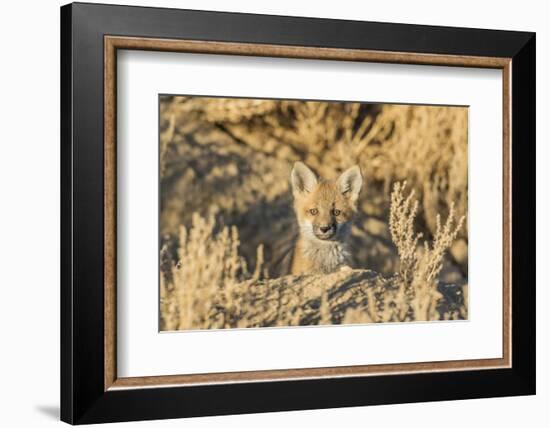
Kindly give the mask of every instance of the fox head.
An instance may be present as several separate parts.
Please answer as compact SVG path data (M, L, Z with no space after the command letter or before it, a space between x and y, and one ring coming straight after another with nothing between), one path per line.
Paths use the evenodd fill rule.
M294 199L295 210L302 235L307 238L324 241L343 241L349 233L353 217L357 209L357 202L363 183L363 179L359 167L356 165L346 170L334 181L319 180L315 173L302 162L296 162L291 173L291 182Z

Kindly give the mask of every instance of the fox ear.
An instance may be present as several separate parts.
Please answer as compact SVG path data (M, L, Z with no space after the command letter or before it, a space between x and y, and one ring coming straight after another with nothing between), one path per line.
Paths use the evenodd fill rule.
M308 193L312 192L315 187L318 183L315 173L302 162L296 162L293 167L291 174L291 183L294 196L296 196L302 193Z
M351 167L342 173L337 180L337 185L343 195L348 198L353 202L357 200L362 187L363 181L362 175L359 167L360 166L356 165Z

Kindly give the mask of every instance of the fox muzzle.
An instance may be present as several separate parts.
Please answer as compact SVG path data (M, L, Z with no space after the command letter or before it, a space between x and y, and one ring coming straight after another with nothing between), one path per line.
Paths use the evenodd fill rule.
M337 227L335 223L333 223L329 225L314 225L313 231L316 237L323 240L327 240L332 238L336 235Z

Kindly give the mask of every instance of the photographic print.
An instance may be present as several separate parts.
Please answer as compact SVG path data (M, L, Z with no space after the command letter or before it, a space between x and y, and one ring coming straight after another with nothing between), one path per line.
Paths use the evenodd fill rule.
M159 96L159 223L160 331L303 326L423 321L468 320L468 107L460 106L416 105L276 99L230 98L165 94Z

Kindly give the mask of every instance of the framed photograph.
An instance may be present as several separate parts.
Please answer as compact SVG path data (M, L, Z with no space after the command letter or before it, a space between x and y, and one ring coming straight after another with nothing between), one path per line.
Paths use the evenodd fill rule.
M61 224L61 420L75 424L535 394L535 33L75 3L61 7Z

